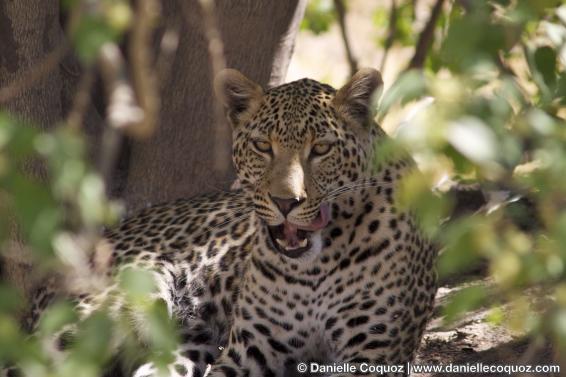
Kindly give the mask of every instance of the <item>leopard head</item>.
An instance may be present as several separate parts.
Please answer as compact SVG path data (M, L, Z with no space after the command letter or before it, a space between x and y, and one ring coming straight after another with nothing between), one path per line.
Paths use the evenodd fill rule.
M236 70L228 69L221 72L215 79L215 92L226 108L227 116L233 130L233 161L241 185L253 199L255 212L267 227L272 248L289 258L318 254L322 248L321 232L332 221L330 193L343 186L357 181L366 175L372 149L373 139L377 132L372 115L372 98L377 89L383 87L379 72L372 69L363 69L356 73L348 83L338 90L310 79L303 79L266 90Z

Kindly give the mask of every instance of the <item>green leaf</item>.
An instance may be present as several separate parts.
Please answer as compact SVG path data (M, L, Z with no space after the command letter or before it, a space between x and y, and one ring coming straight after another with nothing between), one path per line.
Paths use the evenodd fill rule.
M77 320L77 316L72 305L67 302L62 302L50 306L43 314L41 320L39 327L41 332L45 335L54 334L58 331L62 329L65 325L69 324Z
M82 0L61 0L60 2L62 9L69 10L70 10L78 5L80 5L81 1Z
M74 33L73 38L77 53L82 60L87 63L92 63L97 56L99 50L106 42L116 41L119 35L119 33L100 16L85 16L81 21Z
M562 307L562 309L556 312L552 317L552 321L551 323L552 327L552 331L558 344L563 352L566 352L566 309Z
M336 21L336 14L332 0L313 0L308 2L304 17L301 24L301 29L305 30L309 30L315 34L320 34L329 30L330 26Z
M20 333L18 324L12 317L0 314L0 360L7 360L13 359L17 357L20 350L19 348L21 344L24 335Z
M5 313L16 314L18 310L22 309L23 302L22 297L16 290L4 284L0 284L0 313Z
M427 92L427 84L425 76L419 70L411 70L400 76L388 91L384 95L379 107L378 112L380 118L384 117L392 106L397 103L405 104L411 101L416 100L424 96Z
M126 268L121 271L120 276L120 287L123 289L134 297L145 298L155 291L155 282L152 274L150 271L131 268Z
M438 271L440 276L444 277L459 273L475 265L479 259L480 255L477 249L477 233L473 231L477 225L477 219L469 218L465 218L457 222L451 222L441 234L441 241L446 246L444 250L440 255L438 261Z
M77 336L73 351L81 360L91 360L97 363L101 364L108 360L112 352L111 342L113 331L113 324L106 314L97 312L87 318L80 326L80 330Z
M566 71L562 71L559 75L556 87L555 98L557 98L561 104L566 104Z
M33 145L35 138L37 135L37 130L30 125L3 114L0 118L0 151L4 148L6 148L6 152L9 156L12 163L19 162L29 157L33 152Z
M411 210L417 217L419 221L420 227L430 238L436 237L439 230L438 224L449 212L452 204L449 198L439 196L434 194L430 188L430 183L419 171L413 171L412 173L405 176L402 180L399 188L396 193L395 201L403 210Z
M465 117L451 123L447 131L447 139L450 144L463 155L472 161L480 165L494 162L497 157L497 141L495 136L491 129L478 118L470 117Z
M488 296L485 288L481 286L470 287L464 288L456 293L451 298L448 303L444 308L445 321L449 323L453 322L463 314L479 308L484 303Z
M523 0L519 2L519 4L530 8L534 12L536 12L538 16L542 16L547 10L555 8L563 3L563 0Z
M169 315L167 308L167 305L164 300L155 300L148 313L151 335L154 346L164 351L171 351L175 348L176 344L175 326Z
M55 231L60 226L61 220L59 209L54 199L50 194L47 188L43 184L19 175L17 175L6 181L6 186L12 194L12 206L19 221L23 234L30 243L34 251L44 256L51 254L51 241Z
M471 73L475 70L481 72L485 66L498 61L500 53L508 51L519 41L523 28L522 24L517 22L502 21L500 17L495 17L489 12L488 2L479 1L471 3L471 9L464 14L456 15L451 18L449 27L440 49L440 53L444 66L457 73Z
M545 82L549 87L553 87L556 81L556 70L557 56L555 51L552 47L548 46L544 46L536 49L534 55L534 59L536 68L541 74Z

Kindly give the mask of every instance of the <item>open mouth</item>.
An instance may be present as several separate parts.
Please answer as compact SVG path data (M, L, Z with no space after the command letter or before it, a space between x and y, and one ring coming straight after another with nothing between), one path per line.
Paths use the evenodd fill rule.
M310 236L313 231L307 231L302 229L298 229L295 225L286 221L278 226L268 226L268 229L273 246L281 253L291 258L296 258L300 256L311 248Z
M311 235L315 232L326 227L329 221L329 209L327 204L322 204L318 215L311 223L306 226L299 226L286 220L281 224L273 226L268 226L269 235L274 248L284 255L291 258L297 258L312 248Z

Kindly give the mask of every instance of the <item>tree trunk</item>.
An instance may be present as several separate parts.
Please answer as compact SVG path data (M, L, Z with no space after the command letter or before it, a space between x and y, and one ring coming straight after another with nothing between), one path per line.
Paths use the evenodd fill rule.
M61 26L60 17L59 1L55 0L38 1L32 0L0 2L0 40L1 44L0 63L0 110L7 111L41 129L49 129L67 116L72 107L75 91L80 79L81 67L71 51ZM89 102L82 126L91 143L90 154L93 158L99 142L102 120L96 109ZM30 163L29 172L44 179L45 175L40 165Z
M181 18L184 12L178 0L165 0L163 12L165 19L181 21L179 45L171 73L166 81L162 83L161 118L155 135L146 141L131 143L126 187L123 195L130 209L208 191L229 188L235 176L230 161L230 137L222 140L222 147L215 148L214 128L215 124L211 64L197 1L191 0L189 7L197 16L191 18L191 22ZM218 23L223 41L227 66L241 70L246 75L264 86L279 84L284 79L292 51L297 30L306 4L306 0L280 0L250 1L218 0L216 4ZM226 157L226 169L215 169L213 151ZM229 126L224 124L227 131Z
M4 100L0 101L0 110L9 112L44 129L53 126L62 117L62 103L60 94L63 88L59 67L57 63L51 65L51 72L35 82L29 84L25 79L60 46L62 35L59 20L58 0L18 0L18 1L0 1L0 88L10 88ZM31 266L14 227L13 241L1 246L5 248L2 256L6 258L1 269L4 279L21 289L24 295L29 294L36 282L31 279L30 270ZM30 163L25 167L26 172L42 179L46 178L44 169L38 163Z
M59 20L59 0L44 0L39 2L35 0L19 0L17 1L4 1L0 3L0 39L2 43L0 58L0 89L16 81L21 80L33 70L60 46L62 35ZM36 82L28 89L20 89L6 102L1 103L1 108L43 127L48 127L60 120L62 113L61 93L62 83L58 64L52 71Z
M121 155L117 171L109 185L109 192L124 199L129 209L207 191L228 188L234 179L230 158L230 139L225 137L220 148L214 148L216 140L214 134L215 125L211 67L197 0L162 0L163 18L167 24L181 25L179 46L168 77L161 83L161 116L155 135L147 141L130 141ZM66 117L70 111L81 74L80 64L63 47L66 38L60 24L59 0L18 0L0 2L0 108L29 121L43 129L48 129ZM241 70L244 74L265 86L279 84L284 79L294 44L296 34L307 0L275 0L253 1L216 0L217 19L224 45L226 65ZM8 254L16 257L0 262L0 275L13 277L15 285L29 291L31 275L20 244L16 241ZM92 159L96 161L103 121L93 105L89 105L82 125L89 139ZM181 1L187 1L189 9L194 15L190 24L182 16ZM226 156L225 169L218 169L212 151ZM29 173L45 178L40 166L31 163ZM37 78L30 81L30 73L37 73L39 68L45 71ZM2 99L7 87L10 95Z

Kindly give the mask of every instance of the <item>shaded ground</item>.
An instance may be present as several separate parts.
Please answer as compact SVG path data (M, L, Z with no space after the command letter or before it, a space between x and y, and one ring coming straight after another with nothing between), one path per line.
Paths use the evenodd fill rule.
M470 284L490 284L485 280L478 279L459 284L454 280L446 282L439 290L437 300L436 317L428 324L415 364L441 364L446 365L451 363L463 365L481 363L485 365L551 365L557 363L553 359L554 354L549 342L535 342L513 333L504 326L495 326L487 321L489 308L481 309L470 313L449 327L444 325L440 314L440 308L450 295L464 286ZM458 373L444 374L422 373L413 375L424 376L469 376L473 375L490 376L499 376L503 374L470 374ZM535 292L525 292L526 295L531 296L533 300L545 300L544 296L540 295ZM561 374L540 373L535 376L557 376ZM516 374L511 375L536 375L534 374Z

